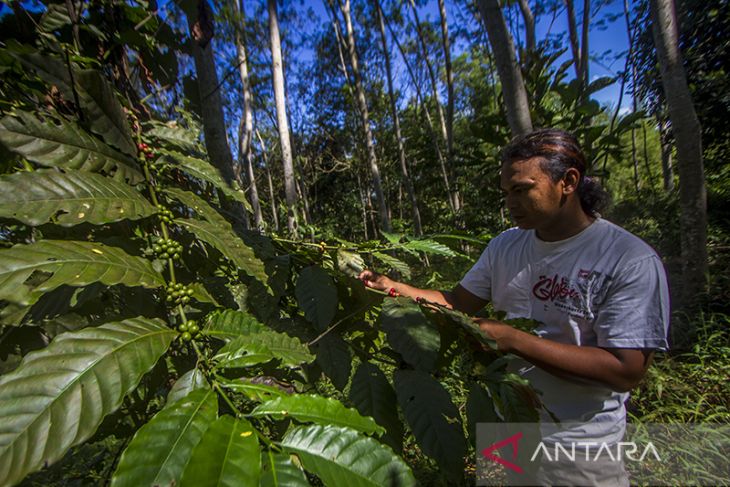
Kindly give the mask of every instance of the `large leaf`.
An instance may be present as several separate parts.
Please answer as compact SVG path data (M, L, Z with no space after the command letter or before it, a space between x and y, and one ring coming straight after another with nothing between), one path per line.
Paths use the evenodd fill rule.
M403 433L403 427L398 415L396 393L381 370L376 366L367 362L362 362L353 377L349 397L361 415L373 417L376 422L386 428L387 433L383 440L397 451L401 449Z
M214 225L225 228L231 228L231 224L202 198L194 193L177 188L165 188L163 191L166 195L175 199L181 203L194 210L197 215Z
M243 394L252 400L257 401L265 401L270 399L288 393L282 388L264 382L276 383L273 378L258 378L261 380L251 379L229 380L222 377L216 377L220 385L227 389Z
M424 316L419 306L408 298L396 298L394 299L386 299L383 303L380 319L383 329L387 334L388 340L393 349L402 355L404 360L418 369L428 371L433 370L436 363L441 345L440 335L438 330L434 324Z
M301 422L312 422L325 425L330 424L348 427L369 434L381 434L386 431L371 418L362 416L355 409L347 408L340 402L335 399L316 395L297 394L295 395L278 397L259 405L249 414L253 417L268 416L278 419L291 417Z
M63 173L53 170L40 170L32 172L22 172L0 177L0 217L12 218L29 225L36 226L52 221L63 226L71 226L84 222L95 224L103 224L128 219L134 220L150 216L157 211L140 193L128 185L94 173L75 171Z
M168 394L166 403L166 407L183 398L194 390L208 388L209 385L202 371L196 367L183 374L175 383Z
M225 181L218 170L208 162L173 151L161 150L160 152L179 169L193 177L211 184L230 198L244 205L248 211L252 212L250 205L245 196L245 192L234 182L230 185Z
M0 378L0 477L3 485L14 485L28 474L60 459L69 448L86 440L94 433L104 417L118 408L126 394L136 387L143 374L150 370L168 347L177 333L158 320L135 318L57 336L45 349L28 354L15 371Z
M273 453L269 451L262 453L262 475L260 483L260 487L308 487L310 485L305 474L292 460L290 455L281 453Z
M246 312L227 309L222 311L217 311L208 316L206 324L203 331L207 335L227 341L243 336L259 333L268 329L254 317Z
M261 473L261 454L256 433L252 425L244 419L236 419L227 415L217 419L207 430L198 444L193 451L192 456L183 474L180 485L193 487L208 486L223 487L258 486Z
M336 313L338 301L337 296L337 290L332 280L326 271L318 266L309 266L301 271L297 281L295 292L298 304L305 314L306 319L314 324L321 331L325 330L331 323Z
M359 254L339 248L337 251L337 265L339 270L345 274L351 277L357 278L360 273L365 269L365 262Z
M331 334L323 336L317 343L316 356L316 361L335 386L340 390L344 390L349 379L352 367L352 354L348 345L343 339L338 336Z
M159 287L165 284L164 278L152 266L148 260L138 257L131 256L118 248L90 242L44 240L30 245L16 245L10 248L0 250L0 299L26 305L34 303L45 293L64 285L75 286L83 286L96 282L109 285L123 284L128 286ZM47 278L41 282L25 282L35 273L40 273L39 278Z
M85 132L71 123L63 122L57 125L49 122L42 122L28 112L16 112L16 118L8 116L0 120L0 141L11 150L20 154L29 160L48 167L58 167L68 169L77 169L82 171L110 173L116 170L115 177L122 178L133 184L143 181L144 177L137 167L137 162Z
M261 283L266 284L267 278L263 262L256 257L253 250L242 241L233 231L228 228L218 226L205 221L189 219L175 219L174 222L192 233L198 238L214 247L241 270L252 277L258 279Z
M459 311L450 309L444 306L421 299L419 302L423 308L426 317L434 323L460 327L469 335L475 339L480 343L494 350L499 350L496 341L485 333L476 323L473 318Z
M73 69L73 79L67 65L55 57L48 56L35 52L9 52L25 67L33 70L46 82L57 87L67 101L78 101L84 114L85 123L92 132L102 136L107 143L113 145L130 156L135 154L135 148L126 118L112 88L100 72L93 70L81 70Z
M145 131L145 136L156 138L164 142L172 145L185 151L194 152L199 151L199 145L197 140L199 133L195 130L188 128L184 128L176 124L176 122L170 122L163 124L153 121L154 125L152 129Z
M222 349L218 357L221 367L236 367L252 365L268 361L266 357L270 355L280 360L281 364L288 367L296 367L314 360L314 358L305 345L298 339L285 334L272 331L262 331L249 335L240 337L233 340ZM247 360L248 355L253 356ZM229 366L227 360L231 362Z
M401 260L384 253L378 252L372 252L372 256L379 260L389 267L401 274L403 278L407 279L411 279L411 271L410 267L406 263Z
M499 418L496 412L494 402L488 391L476 382L470 383L469 392L466 403L467 426L467 432L472 446L476 445L476 427L477 423L494 423L499 422Z
M435 459L442 470L455 477L462 477L464 468L464 460L467 450L459 413L443 386L428 374L420 371L398 370L393 375L399 403L404 412L407 421L418 443L425 454Z
M121 457L111 483L112 487L167 486L177 484L192 456L193 450L199 442L210 425L217 417L217 398L212 389L199 389L192 392L184 398L159 412L137 432Z
M427 254L446 255L444 256L454 257L458 255L457 253L445 245L435 241L427 239L420 239L418 240L412 240L407 242L404 246L404 248L422 252Z
M398 486L409 486L416 485L416 481L407 465L389 448L368 437L363 436L356 431L336 426L311 425L295 428L289 431L280 443L283 448L298 455L306 469L316 474L326 486L371 487Z

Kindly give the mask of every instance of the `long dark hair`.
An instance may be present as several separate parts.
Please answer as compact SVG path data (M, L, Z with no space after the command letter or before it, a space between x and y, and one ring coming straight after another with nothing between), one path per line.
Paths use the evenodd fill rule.
M586 159L574 135L570 133L559 129L548 128L536 130L527 134L515 138L501 151L501 160L502 164L539 157L541 169L556 183L562 179L569 168L576 168L580 173L580 178L577 190L582 209L588 215L595 216L606 207L610 199L608 195L595 178L586 176Z

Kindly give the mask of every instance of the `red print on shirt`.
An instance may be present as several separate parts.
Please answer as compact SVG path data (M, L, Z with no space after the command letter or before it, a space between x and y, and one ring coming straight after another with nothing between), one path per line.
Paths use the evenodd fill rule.
M565 277L561 277L556 274L552 277L548 276L541 276L533 288L533 294L539 299L543 301L554 301L558 298L562 299L578 297L580 295L579 291L571 287L569 279Z

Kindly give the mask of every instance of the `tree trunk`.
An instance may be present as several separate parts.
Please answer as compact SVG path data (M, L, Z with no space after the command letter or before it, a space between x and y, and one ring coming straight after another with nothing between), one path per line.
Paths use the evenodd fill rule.
M253 137L253 119L252 98L248 71L247 58L244 35L245 23L245 13L243 0L238 4L238 0L233 0L233 5L240 17L240 22L236 30L236 45L239 68L239 74L241 78L244 102L242 119L239 131L239 165L245 165L249 192L253 212L255 228L263 231L264 225L253 163L252 141Z
M668 193L674 190L674 179L672 159L672 151L669 130L667 122L659 115L657 114L657 120L659 128L659 132L661 152L662 167L663 185L664 190Z
M219 81L217 76L212 43L210 42L213 36L213 18L210 8L205 0L199 0L196 12L188 11L186 15L190 32L193 39L192 46L201 103L200 105L205 144L209 158L213 164L220 172L226 183L233 185L236 179L233 167L233 160L228 142L223 110L219 89ZM242 216L245 211L241 205L229 203L221 196L221 204L227 212L244 224L247 218Z
M488 34L489 41L491 45L502 87L504 101L506 108L507 119L513 136L523 135L532 131L532 123L524 83L516 57L512 38L508 31L498 0L478 0L477 4Z
M580 42L578 38L574 5L573 0L565 0L568 23L569 40L573 59L573 64L577 80L581 75L581 70L580 61L581 57Z
M286 109L286 98L278 19L276 0L267 0L269 19L269 28L272 58L272 75L274 95L277 115L277 120L282 158L285 194L287 207L287 228L293 236L297 237L297 211L298 201L296 189L288 120Z
M438 0L439 7L441 28L442 36L442 43L444 52L447 93L446 127L447 141L447 155L449 162L449 176L451 180L453 189L450 195L453 201L452 205L456 213L460 211L460 198L457 181L455 175L456 169L454 151L454 136L453 132L454 116L454 88L453 73L451 61L450 42L445 4L445 0Z
M272 212L272 219L274 223L274 229L278 232L280 227L278 217L278 210L274 188L269 165L269 161L266 147L260 134L257 129L255 132L260 143L267 179Z
M375 0L375 5L378 18L386 72L390 105L398 148L399 160L403 182L411 204L414 229L415 236L423 235L420 214L417 199L411 178L409 174L402 134L401 133L400 121L394 92L391 66L390 53L388 47L382 10L379 1Z
M356 51L355 36L350 13L350 1L346 0L340 3L340 9L343 15L346 25L349 55L354 79L355 81L356 97L360 110L367 152L373 186L377 200L380 223L382 230L387 232L391 232L391 223L388 214L387 206L377 159L372 131L370 125L368 108L358 64L358 57Z
M670 0L650 0L650 4L653 34L661 73L662 82L677 150L679 180L681 244L683 270L681 296L681 306L686 309L694 307L706 292L708 266L707 255L707 218L706 193L701 141L701 128L694 108L683 65L683 60L679 47L677 19L674 2Z
M529 5L529 0L517 0L522 14L525 26L526 44L526 48L528 52L534 52L536 49L536 44L535 21L534 15Z

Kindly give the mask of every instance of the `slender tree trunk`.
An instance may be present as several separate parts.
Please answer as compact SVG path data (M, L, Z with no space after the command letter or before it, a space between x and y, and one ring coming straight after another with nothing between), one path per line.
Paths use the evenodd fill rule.
M503 95L506 108L507 119L513 136L523 135L533 130L528 101L522 76L516 57L512 38L508 31L498 0L478 0L477 4L486 28L496 63L498 73L502 86Z
M701 130L688 86L681 53L679 49L679 34L675 6L673 0L650 0L652 28L661 73L662 83L669 111L669 116L677 149L679 180L681 242L683 270L681 305L686 309L694 307L698 304L697 300L706 293L708 265L707 256L707 213L705 180L702 155Z
M583 4L582 37L581 47L580 51L581 55L580 60L580 78L585 91L589 81L589 34L591 13L590 0L584 0Z
M445 0L439 0L439 4L440 20L445 63L445 73L447 89L446 132L447 136L447 154L449 162L449 176L451 180L453 189L450 195L453 201L452 205L456 213L460 211L460 198L457 180L455 176L456 170L454 147L454 135L453 131L454 119L454 88L453 71L451 62L450 41L446 13Z
M268 186L270 202L271 202L272 220L274 223L274 230L279 231L278 207L271 174L267 150L264 142L258 130L254 130L261 146L261 151L264 163Z
M212 12L206 0L200 0L195 11L187 11L186 15L190 32L193 39L192 46L201 103L201 114L205 144L209 157L214 166L219 170L224 180L229 184L234 185L236 180L233 165L233 160L227 138L227 133L219 87L219 81L217 76L212 43L210 42L213 36L213 21ZM221 198L223 208L242 223L246 223L247 217L242 216L245 211L240 204L227 203L225 199Z
M410 175L409 175L403 139L401 132L400 121L394 91L391 67L390 52L388 48L384 22L382 10L379 1L375 0L375 5L378 18L385 64L388 87L388 92L398 149L399 159L403 182L411 204L414 229L414 233L418 236L422 235L422 230L420 214L417 199Z
M577 80L580 79L581 73L581 64L580 66L581 52L577 29L575 11L573 0L565 0L568 23L569 40L573 59L573 64Z
M248 72L248 68L244 34L245 24L245 13L243 0L240 0L240 6L237 0L233 0L233 5L240 17L240 23L236 31L236 45L239 68L239 74L241 78L244 102L242 120L239 131L239 165L245 165L249 192L253 212L255 228L263 231L264 225L253 163L252 141L253 137L253 115L251 90Z
M282 157L285 193L287 208L287 228L292 235L297 236L298 232L297 212L298 201L296 189L288 120L286 110L286 100L284 76L282 62L281 47L276 0L267 0L269 19L269 28L272 57L272 75L278 127Z
M356 179L358 188L358 191L361 203L362 212L363 232L364 238L366 241L369 240L368 225L367 221L368 219L368 212L365 195L362 186L362 182L359 174L356 167L354 171L356 175Z
M526 48L528 52L534 52L536 48L535 18L529 4L529 0L518 0L519 7L521 11L525 25L525 38Z
M389 216L378 163L377 159L372 131L370 125L368 108L358 64L358 58L356 50L355 37L353 26L350 13L350 1L346 0L340 3L340 9L343 15L346 25L349 55L355 84L356 96L360 111L364 133L367 152L373 186L377 200L380 223L382 230L387 232L391 232L391 224Z
M663 189L668 193L674 190L674 179L672 159L672 151L669 130L667 122L658 114L656 116L659 128L662 167Z

